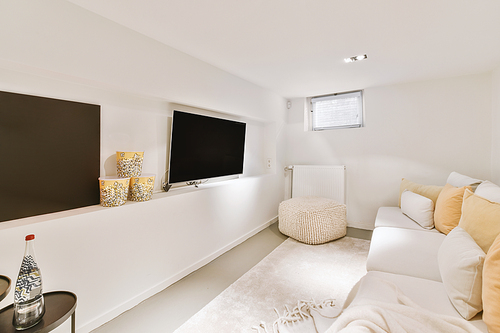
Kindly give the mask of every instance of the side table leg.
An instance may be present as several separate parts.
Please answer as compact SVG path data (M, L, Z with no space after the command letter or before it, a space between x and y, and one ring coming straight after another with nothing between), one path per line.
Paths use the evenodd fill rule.
M76 314L74 311L71 317L71 331L72 333L76 333L75 324L76 318Z

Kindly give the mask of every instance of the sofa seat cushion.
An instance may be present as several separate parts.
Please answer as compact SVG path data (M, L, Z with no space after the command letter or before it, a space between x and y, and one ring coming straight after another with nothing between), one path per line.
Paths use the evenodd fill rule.
M431 232L440 233L435 229L433 228L429 230L424 228L414 221L402 213L401 209L398 207L379 207L375 221L375 228L380 227L392 227L408 229L423 230L428 230L426 231Z
M446 236L440 233L418 230L388 227L377 227L373 232L366 266L368 271L379 271L397 274L407 275L441 282L441 277L438 262L438 252L440 247Z
M388 281L394 283L401 291L406 296L419 306L436 314L445 315L463 319L450 302L446 291L444 285L440 282L403 275L374 271L369 271L362 279L352 290L343 306L346 307L359 299L366 298L377 301L388 302L395 302L390 297L383 285L383 281ZM482 320L481 313L472 318L469 322L482 332L488 332L486 325Z

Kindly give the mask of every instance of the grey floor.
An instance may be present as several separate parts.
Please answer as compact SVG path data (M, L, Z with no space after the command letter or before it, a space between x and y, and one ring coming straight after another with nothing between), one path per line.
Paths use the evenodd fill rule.
M109 322L92 331L92 333L154 333L159 332L166 333L173 332L208 303L288 238L279 232L277 222L219 257L210 263L194 272L157 294L153 296ZM372 232L367 230L348 228L346 236L365 239L370 239Z

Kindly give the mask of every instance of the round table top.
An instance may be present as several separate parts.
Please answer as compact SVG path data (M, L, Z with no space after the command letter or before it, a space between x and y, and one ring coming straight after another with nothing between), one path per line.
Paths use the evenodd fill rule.
M6 276L0 275L0 301L1 301L6 297L10 290L11 282L11 280Z
M77 303L77 298L74 293L65 291L58 291L54 292L44 293L45 313L41 321L34 327L21 331L25 333L34 333L32 332L42 333L49 332L57 327L67 320L75 311ZM12 305L0 310L0 332L5 333L10 333L19 332L14 327L12 323L13 317L13 305Z

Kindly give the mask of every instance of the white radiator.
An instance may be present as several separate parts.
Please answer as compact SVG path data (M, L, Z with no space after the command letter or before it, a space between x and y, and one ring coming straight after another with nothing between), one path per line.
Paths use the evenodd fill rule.
M307 196L318 196L332 199L340 203L345 204L345 165L294 165L288 168L292 173L292 179L291 194L292 198Z

